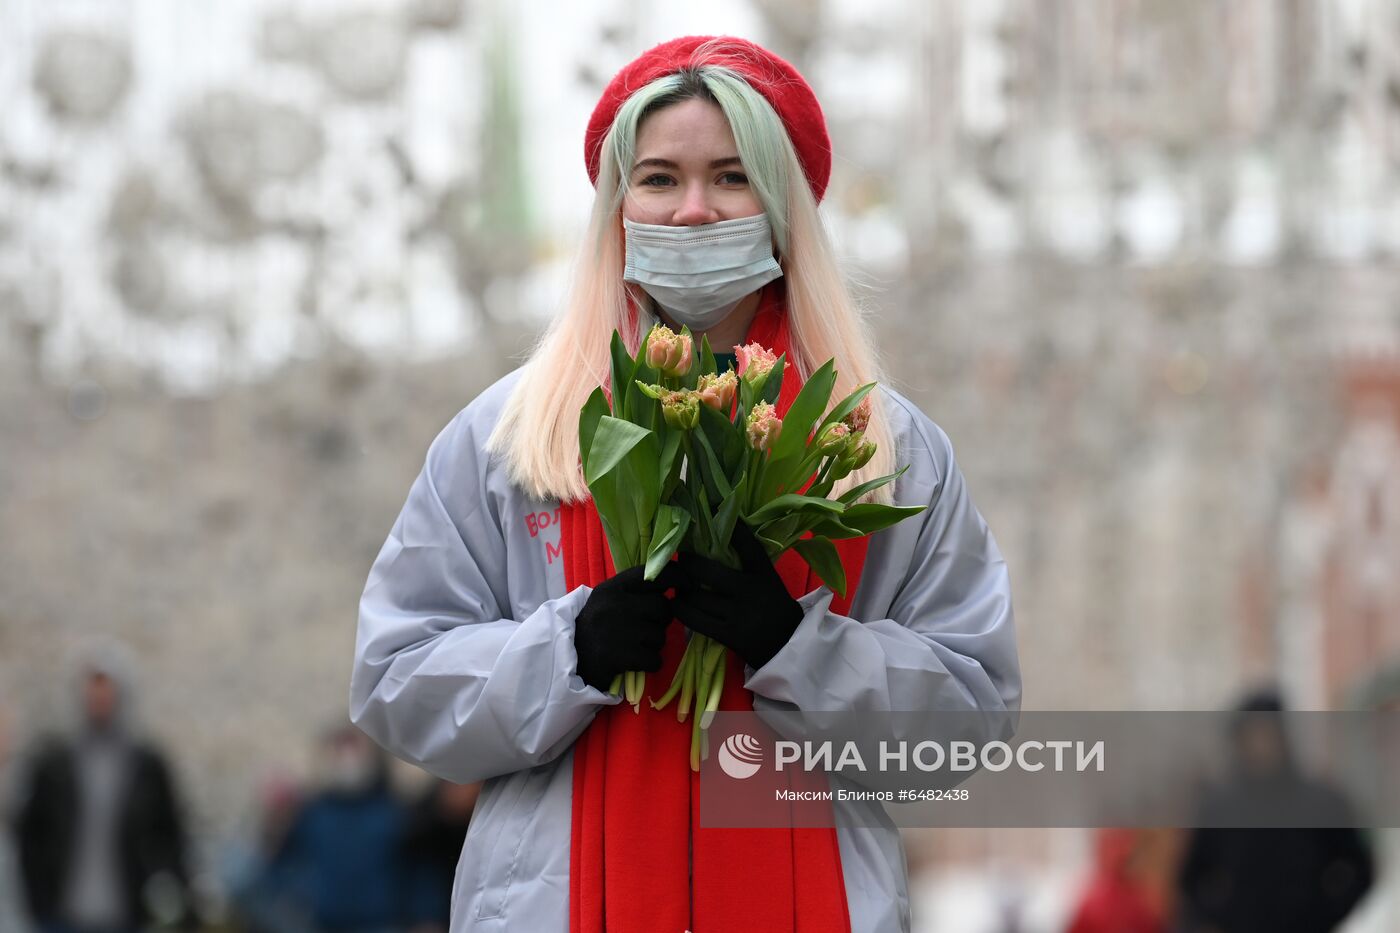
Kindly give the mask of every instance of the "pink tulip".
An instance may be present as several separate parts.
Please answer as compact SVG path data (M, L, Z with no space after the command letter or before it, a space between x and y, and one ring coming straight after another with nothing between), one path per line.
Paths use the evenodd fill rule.
M766 375L772 368L776 362L777 358L773 351L755 342L748 344L734 347L738 369L738 374L751 382Z
M729 416L737 388L737 376L733 370L727 370L722 374L718 375L707 373L700 376L697 389L701 402Z
M771 450L778 440L782 426L782 422L771 403L760 401L753 407L748 416L746 427L748 441L753 448L759 450Z
M684 375L690 370L693 357L693 342L690 336L673 332L668 326L658 324L650 331L646 347L646 363L666 376L679 377Z

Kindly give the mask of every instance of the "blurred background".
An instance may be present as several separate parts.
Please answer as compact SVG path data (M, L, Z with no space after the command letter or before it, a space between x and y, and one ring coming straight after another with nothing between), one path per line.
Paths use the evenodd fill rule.
M823 214L887 353L896 384L950 434L973 495L1009 561L1015 592L1027 710L1228 708L1266 682L1298 709L1396 709L1400 694L1400 0L716 0L701 4L479 0L0 0L0 711L7 800L24 801L65 773L51 738L112 715L127 716L150 741L151 811L188 841L139 893L155 922L267 931L326 929L322 860L402 819L416 827L417 849L395 863L421 894L413 929L446 929L440 865L453 863L474 795L382 758L343 730L359 592L433 437L458 410L508 369L558 306L592 198L581 155L584 125L605 81L644 48L687 32L742 34L794 62L814 86L830 125L836 160ZM1166 928L1177 909L1181 832L909 830L917 930L999 933L1066 930L1106 865ZM1351 933L1400 930L1400 836L1370 831L1377 880L1343 928ZM0 900L22 905L19 845L0 865ZM13 824L44 836L65 814L16 806Z

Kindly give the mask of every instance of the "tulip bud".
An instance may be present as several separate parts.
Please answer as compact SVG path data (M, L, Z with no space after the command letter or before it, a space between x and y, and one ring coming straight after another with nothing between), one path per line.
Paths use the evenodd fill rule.
M727 370L724 374L718 375L707 373L700 376L697 390L702 402L728 416L731 410L737 387L737 376L733 370Z
M848 426L842 422L837 422L828 426L821 435L818 441L818 448L822 456L831 456L839 454L846 449L848 438L851 432Z
M868 463L876 451L877 445L870 441L863 441L850 453L851 463L851 472L859 469Z
M698 425L699 415L699 394L690 390L675 390L668 393L662 397L662 410L664 419L667 425L675 429L686 431L692 430Z
M877 446L872 442L864 440L863 435L858 433L853 433L847 439L846 449L836 456L832 464L832 468L827 477L833 481L841 479L863 466L872 458Z
M746 428L748 441L755 450L771 450L780 435L782 423L771 403L759 401L748 414Z
M870 396L866 395L856 407L843 418L843 422L848 426L853 433L862 433L867 429L871 411L871 403Z

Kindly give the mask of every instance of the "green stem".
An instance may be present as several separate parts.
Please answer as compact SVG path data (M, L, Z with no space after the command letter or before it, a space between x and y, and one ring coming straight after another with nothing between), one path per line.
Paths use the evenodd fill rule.
M764 470L765 460L763 451L751 448L748 469L750 479L747 489L747 500L744 511L745 515L750 514L756 510L761 494L762 477Z
M697 717L693 720L690 753L690 765L692 771L697 772L700 770L701 736L702 736L699 717Z
M663 709L680 691L684 681L688 677L696 655L694 637L688 643L679 666L667 690L660 699L650 699L649 701L653 709Z
M814 497L828 498L831 491L835 484L835 480L826 478L828 470L824 469L813 486L809 488L806 495Z
M804 456L795 472L797 479L797 485L791 491L796 492L816 467L822 456L819 449L814 445Z
M726 664L721 660L717 667L715 676L711 685L709 696L705 705L704 711L701 715L701 730L708 730L713 720L721 698L726 672Z
M623 674L619 673L613 680L610 685L608 693L615 696L621 695L622 690Z
M695 695L695 712L698 719L709 696L709 689L714 676L717 656L725 650L722 644L713 640L707 640L705 651L700 668Z
M677 711L678 722L684 722L689 714L691 702L697 684L706 643L705 636L693 632L687 649L695 649L689 654L691 662L682 683L681 695Z

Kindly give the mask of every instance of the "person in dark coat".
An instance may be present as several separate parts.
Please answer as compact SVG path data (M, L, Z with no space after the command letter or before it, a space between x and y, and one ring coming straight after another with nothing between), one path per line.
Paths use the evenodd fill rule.
M20 782L20 801L16 809L16 839L27 906L37 926L45 933L126 933L146 926L187 927L192 920L182 816L172 772L158 748L132 731L129 712L132 686L128 670L112 648L85 657L77 668L82 701L80 727L70 736L51 734L39 738Z
M322 738L320 764L323 770L323 786L312 793L298 810L266 869L265 890L276 892L283 902L298 904L310 927L322 933L388 933L406 928L408 875L403 849L408 810L392 792L386 755L359 730L348 723L328 731Z
M1189 839L1178 876L1184 930L1196 933L1320 933L1336 929L1367 893L1374 880L1374 859L1346 799L1337 791L1306 776L1299 768L1282 723L1283 699L1275 689L1254 691L1240 703L1232 734L1236 758L1233 777L1207 795L1202 804L1200 826ZM1262 813L1311 813L1322 828L1231 828L1262 821Z

